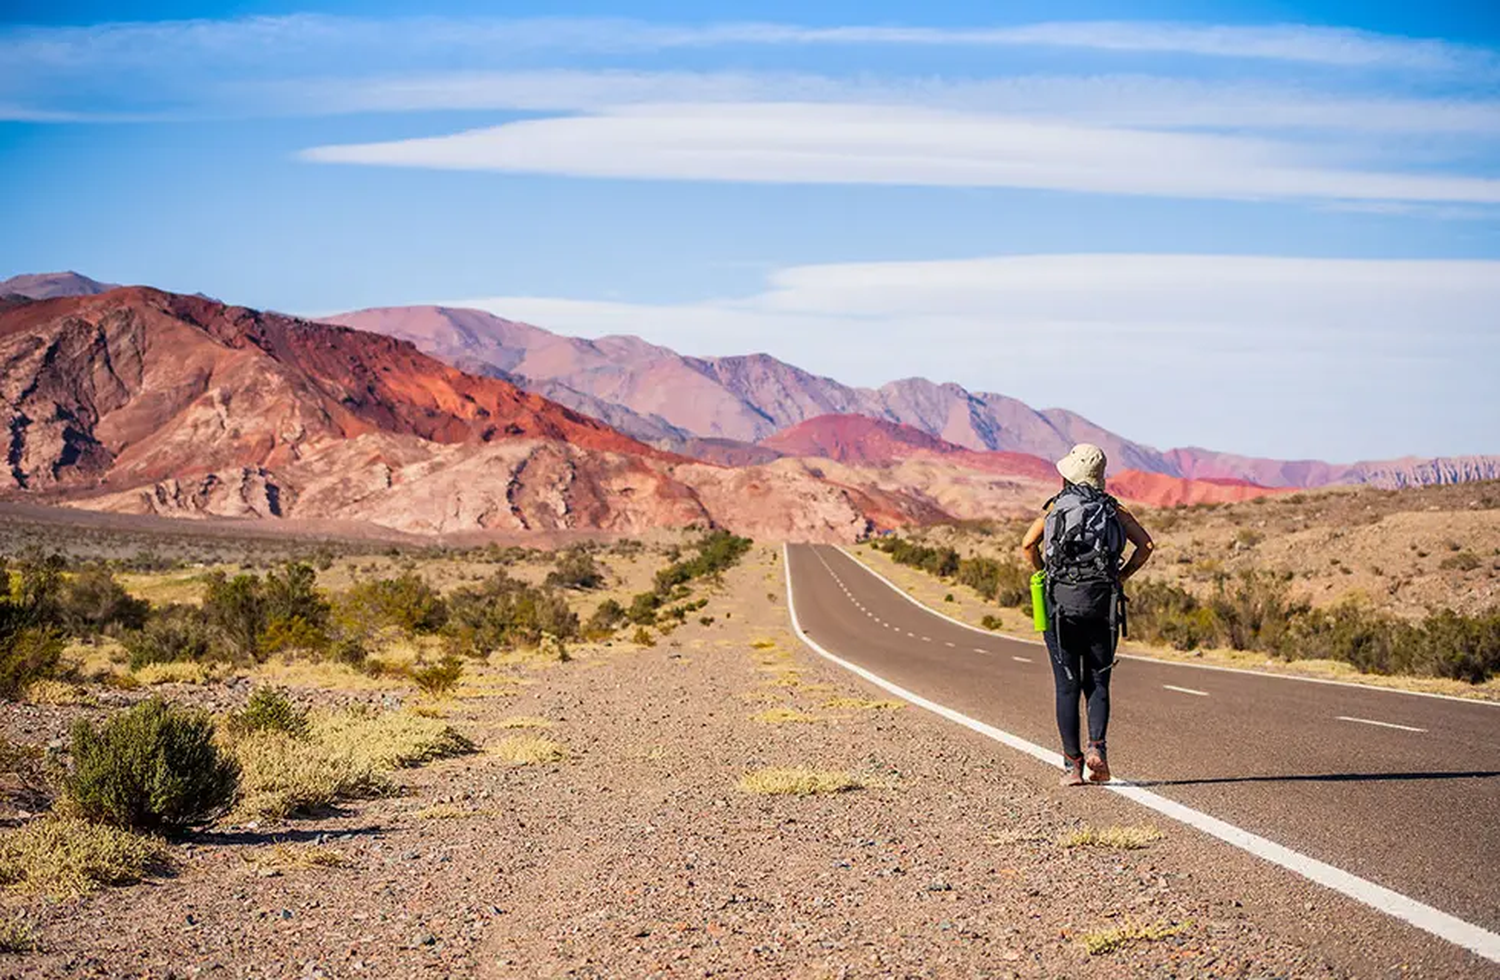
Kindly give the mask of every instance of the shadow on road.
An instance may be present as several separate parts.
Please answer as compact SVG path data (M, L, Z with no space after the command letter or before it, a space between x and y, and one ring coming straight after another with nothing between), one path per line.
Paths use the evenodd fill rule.
M1145 788L1204 785L1248 783L1317 782L1341 783L1350 782L1412 781L1458 779L1486 779L1500 776L1500 771L1436 771L1428 772L1366 773L1346 773L1209 777L1168 780L1131 780L1130 785Z

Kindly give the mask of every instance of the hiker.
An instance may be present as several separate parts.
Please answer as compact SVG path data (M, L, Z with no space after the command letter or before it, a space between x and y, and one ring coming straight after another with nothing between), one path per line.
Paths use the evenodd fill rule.
M1154 542L1133 516L1105 491L1106 454L1096 445L1078 444L1055 466L1063 479L1063 489L1047 503L1022 540L1022 552L1033 568L1045 572L1043 595L1047 618L1045 638L1055 679L1057 719L1065 758L1061 786L1083 786L1085 764L1092 782L1106 782L1111 778L1105 749L1109 709L1109 680L1124 616L1123 583L1150 559ZM1087 702L1088 751L1080 748L1080 693ZM1126 541L1135 546L1127 562L1120 564Z

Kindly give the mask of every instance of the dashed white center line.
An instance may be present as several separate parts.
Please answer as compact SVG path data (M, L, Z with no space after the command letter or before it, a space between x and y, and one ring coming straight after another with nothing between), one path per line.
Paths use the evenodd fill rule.
M950 648L955 648L956 644L950 641L945 641L945 645Z
M1346 716L1337 716L1335 720L1358 723L1418 733L1426 733L1428 729L1368 719Z
M983 648L977 648L973 648L973 652L984 654L990 652Z
M1019 656L1011 656L1014 661L1025 663L1029 663L1033 662L1030 658Z
M1204 697L1209 696L1208 692L1171 685L1162 685L1164 689L1170 690L1191 695Z
M931 638L925 635L920 638L925 642L932 642Z

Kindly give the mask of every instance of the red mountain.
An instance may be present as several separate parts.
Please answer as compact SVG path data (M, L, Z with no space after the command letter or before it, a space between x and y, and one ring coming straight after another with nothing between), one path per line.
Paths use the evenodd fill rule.
M915 427L859 415L828 414L817 417L787 428L757 443L787 456L821 457L856 466L888 466L911 458L940 457L960 467L1045 480L1058 479L1053 463L1031 454L1004 452L977 452L933 436Z
M1290 488L1267 488L1246 481L1223 478L1191 480L1135 470L1126 470L1110 478L1107 485L1111 494L1122 499L1157 507L1164 507L1202 503L1218 503L1235 502L1278 493L1291 492Z
M672 456L501 379L464 374L391 337L132 286L99 295L12 302L0 310L0 389L7 409L8 465L0 484L13 495L38 493L101 509L175 515L283 516L363 520L407 531L590 528L636 532L650 527L715 524L754 534L844 541L919 509L788 468L725 469Z

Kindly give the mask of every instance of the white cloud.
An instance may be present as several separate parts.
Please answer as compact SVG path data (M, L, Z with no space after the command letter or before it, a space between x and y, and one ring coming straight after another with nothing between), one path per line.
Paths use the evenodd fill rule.
M764 291L748 296L681 304L638 304L544 297L507 296L451 301L574 335L634 334L689 354L766 352L847 383L873 385L913 374L1020 397L1035 405L1064 405L1122 432L1168 445L1207 444L1275 456L1300 455L1345 460L1399 455L1495 451L1500 412L1490 376L1500 357L1494 310L1500 309L1500 261L1375 261L1191 255L1054 255L995 257L958 261L859 263L794 267L772 274Z
M1306 147L1264 139L1091 126L998 115L888 106L774 103L768 104L665 105L624 107L593 115L523 121L441 137L311 148L302 156L316 162L558 174L571 176L785 183L887 184L1021 188L1198 198L1432 201L1500 204L1500 179L1368 171L1322 164Z
M1036 75L975 79L859 75L850 77L784 72L727 72L552 69L528 71L469 71L257 82L206 93L211 98L277 112L308 114L447 110L598 111L630 105L782 102L904 105L1010 114L1115 126L1244 130L1300 130L1440 134L1500 138L1500 101L1348 95L1266 83L1220 82L1142 75Z
M820 27L770 23L659 24L629 19L551 18L527 19L425 17L382 19L295 14L234 19L97 24L88 26L11 29L0 36L0 55L18 68L52 68L83 65L159 65L162 59L216 59L242 64L261 57L312 52L338 53L379 48L402 54L417 52L437 54L502 47L511 50L555 49L579 52L634 51L736 45L769 46L793 45L1062 48L1096 52L1176 54L1216 58L1268 60L1338 67L1448 72L1496 68L1493 51L1444 41L1304 25L1199 25L1164 22L1062 21L995 27L941 28L859 25Z

